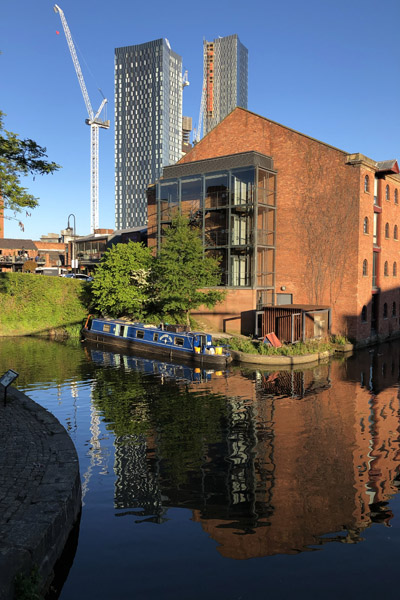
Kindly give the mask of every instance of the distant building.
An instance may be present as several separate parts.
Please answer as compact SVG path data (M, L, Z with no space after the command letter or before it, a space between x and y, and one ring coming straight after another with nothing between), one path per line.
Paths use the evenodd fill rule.
M147 185L161 176L163 167L177 162L182 155L182 58L172 50L167 39L160 39L146 43L115 49L115 212L116 230L147 225L147 202L146 193Z
M183 116L182 119L182 155L184 155L192 148L192 144L190 142L190 134L192 130L192 117Z
M122 243L127 243L130 241L147 244L147 229L144 227L135 227L133 228L113 231L108 229L96 230L93 234L76 238L70 250L78 260L78 268L82 270L89 270L90 272L98 265L106 251L114 245Z
M19 272L23 270L23 265L28 261L34 261L38 267L60 267L66 265L66 244L53 241L35 241L27 239L0 238L0 272L5 271Z
M248 96L248 50L240 41L236 34L216 39L212 42L204 41L203 48L203 65L206 90L203 125L204 136L237 106L247 108Z

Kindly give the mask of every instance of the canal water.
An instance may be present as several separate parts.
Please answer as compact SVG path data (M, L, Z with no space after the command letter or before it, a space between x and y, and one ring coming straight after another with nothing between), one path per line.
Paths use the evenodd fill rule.
M65 582L58 596L62 600L85 598L128 600L188 599L323 598L387 598L397 594L400 545L399 458L399 371L400 341L364 350L351 357L297 370L234 367L222 372L201 371L117 353L96 346L25 338L0 340L0 373L11 367L19 372L18 387L58 417L69 433L79 453L83 495L82 517L63 562Z

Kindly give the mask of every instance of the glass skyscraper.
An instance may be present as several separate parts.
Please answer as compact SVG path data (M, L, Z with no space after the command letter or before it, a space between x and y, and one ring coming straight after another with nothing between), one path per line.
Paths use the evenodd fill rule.
M203 118L204 136L237 106L247 109L248 95L248 50L240 41L237 34L229 36L216 39L212 42L204 41L203 50L203 62L205 89L205 102Z
M172 50L167 39L160 39L146 43L115 49L115 212L116 230L147 225L147 186L161 177L163 167L177 162L182 155L182 58Z

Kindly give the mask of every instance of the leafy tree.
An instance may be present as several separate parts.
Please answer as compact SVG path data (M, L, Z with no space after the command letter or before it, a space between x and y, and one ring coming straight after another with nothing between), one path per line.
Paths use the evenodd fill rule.
M215 290L209 290L201 291L201 289L220 285L220 273L218 260L204 255L201 238L197 230L190 227L187 219L178 215L166 233L166 237L159 254L155 260L152 275L155 299L163 312L181 318L185 317L188 325L190 311L204 304L209 308L213 307L224 298L225 293Z
M21 140L17 134L8 131L4 129L3 122L4 113L0 112L0 212L4 209L10 209L17 213L23 208L34 208L38 203L38 199L28 193L27 189L22 186L20 180L21 176L52 173L61 167L54 162L47 162L46 148L42 147L32 140L28 139Z
M29 260L25 262L22 267L22 272L33 273L34 273L37 266L36 262L33 260Z
M117 244L106 251L94 275L92 286L92 292L94 308L103 314L107 314L113 317L117 317L126 314L139 318L143 316L148 296L148 279L152 258L151 251L142 244L130 241L127 243Z

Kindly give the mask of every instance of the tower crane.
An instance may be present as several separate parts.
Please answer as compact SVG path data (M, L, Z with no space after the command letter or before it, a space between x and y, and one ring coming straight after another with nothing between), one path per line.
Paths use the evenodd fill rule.
M87 90L72 38L66 19L62 10L56 3L53 10L60 15L61 21L77 76L88 114L88 118L84 121L90 126L91 132L91 174L90 181L91 191L90 196L91 218L91 232L98 228L99 168L99 128L105 129L109 129L110 125L110 120L101 120L99 117L108 100L104 96L98 111L94 113Z

